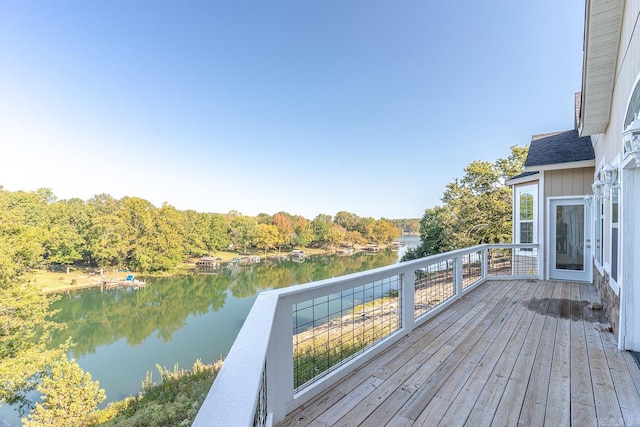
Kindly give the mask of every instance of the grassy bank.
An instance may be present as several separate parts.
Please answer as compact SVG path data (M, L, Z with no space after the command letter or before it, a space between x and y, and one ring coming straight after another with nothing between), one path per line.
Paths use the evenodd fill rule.
M147 377L142 383L142 390L139 396L131 397L109 404L106 409L96 411L92 417L92 426L120 426L124 427L159 426L191 426L214 380L222 365L222 361L209 365L196 361L193 366L192 370L180 370L177 366L172 370L157 366L160 375L161 383L155 384L151 373L147 373Z

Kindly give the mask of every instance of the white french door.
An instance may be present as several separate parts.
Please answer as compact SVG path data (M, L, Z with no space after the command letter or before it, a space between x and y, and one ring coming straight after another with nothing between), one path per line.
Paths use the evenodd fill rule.
M550 199L548 216L549 232L548 250L549 254L549 278L562 280L587 281L591 280L591 229L590 225L591 211L586 208L584 198Z

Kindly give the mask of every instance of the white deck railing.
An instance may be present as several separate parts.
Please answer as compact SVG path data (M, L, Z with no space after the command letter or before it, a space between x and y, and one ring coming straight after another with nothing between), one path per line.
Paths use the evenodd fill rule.
M194 422L193 426L271 426L284 419L285 415L311 399L377 355L474 288L491 279L538 279L539 268L538 245L504 244L475 246L354 274L262 293L258 296ZM336 352L334 348L343 346L349 349Z

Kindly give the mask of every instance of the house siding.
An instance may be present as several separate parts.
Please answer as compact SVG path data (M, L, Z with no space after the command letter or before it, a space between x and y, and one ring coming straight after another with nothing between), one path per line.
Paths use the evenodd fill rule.
M596 157L596 173L607 163L615 163L621 160L622 144L621 134L624 129L624 122L630 97L637 81L640 76L640 29L636 24L640 15L640 2L634 1L625 1L615 78L611 106L610 120L604 133L591 136ZM603 254L603 265L598 268L594 268L594 283L601 295L603 306L617 335L619 331L620 298L618 293L613 290L610 283L611 241L611 211L609 202L605 201L604 217ZM635 259L633 239L628 234L631 224L628 225L623 236L627 262ZM626 287L633 286L633 281L638 279L637 271L633 265L624 265L625 275ZM638 187L627 171L626 187L627 203L633 200L630 196L638 192ZM631 206L625 206L627 215L632 212Z
M592 166L586 168L555 170L544 171L545 181L544 183L545 187L544 195L545 199L549 197L557 197L566 196L585 195L590 194L595 170Z

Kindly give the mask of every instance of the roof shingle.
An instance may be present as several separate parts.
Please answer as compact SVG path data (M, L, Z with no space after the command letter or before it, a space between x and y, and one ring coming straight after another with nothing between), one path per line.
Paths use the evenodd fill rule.
M578 131L574 129L531 141L527 158L525 162L525 167L533 167L538 166L582 161L595 159L595 155L591 141L590 136L579 137Z

